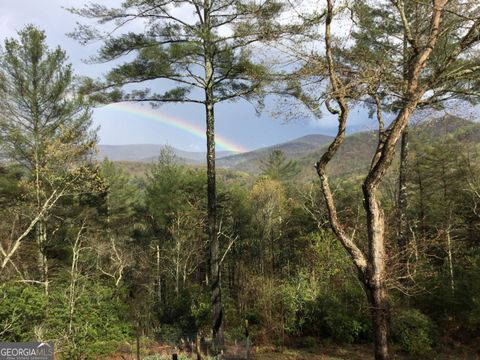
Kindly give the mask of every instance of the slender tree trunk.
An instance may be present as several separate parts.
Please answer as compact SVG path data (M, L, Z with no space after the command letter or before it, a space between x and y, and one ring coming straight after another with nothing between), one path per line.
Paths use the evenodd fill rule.
M39 252L38 257L40 270L42 275L41 280L44 286L44 293L47 300L49 291L48 286L48 264L46 252L46 244L47 238L45 221L43 216L37 223L36 228L36 236L35 236ZM39 214L42 210L41 199L42 187L40 179L40 163L38 131L38 108L34 106L33 117L35 121L34 131L35 135L34 156L35 180L37 211Z
M177 240L175 259L175 292L177 300L179 296L179 288L180 268L180 256L178 246L178 242Z
M398 220L397 239L397 243L401 251L404 251L407 241L407 220L406 215L408 198L407 197L407 179L409 139L408 140L409 129L407 124L403 131L401 140L400 159L399 174L398 207ZM406 31L404 31L403 40L403 96L407 96L409 73L409 58L408 43Z
M161 267L160 256L160 247L157 243L156 248L156 280L157 284L156 295L158 303L161 304L162 293L161 292L162 290L161 285L162 287L161 278L161 271L160 265Z
M409 129L407 124L402 135L400 156L399 179L398 208L398 237L397 241L399 246L402 251L407 244L408 223L407 218L408 195L407 190L407 180L408 162L409 140Z
M450 280L450 284L452 295L455 291L455 282L454 277L453 262L452 249L451 234L451 230L449 226L446 231L447 246L448 264Z
M198 360L203 360L203 358L200 343L200 337L198 333L196 334L195 345L195 351L197 359Z
M80 253L82 250L82 233L84 229L84 222L78 232L72 247L72 262L70 270L70 279L69 294L68 298L69 302L69 329L68 333L71 337L73 333L73 326L75 309L76 305L77 295L77 283L79 276L78 266L80 259Z
M274 238L271 231L270 232L270 238L271 256L271 269L272 279L275 275L275 256L274 249L275 245L274 242Z
M136 328L136 360L141 360L140 352L140 336L141 338L140 329L140 321L141 320L137 319Z
M46 299L48 299L49 293L49 276L48 260L46 252L46 246L47 236L45 223L42 219L37 223L36 234L36 240L39 250L38 257L39 265L41 273L41 280L43 284L44 288L44 292Z
M210 278L212 310L213 311L212 324L214 347L216 351L220 350L223 346L223 314L221 296L221 283L219 257L219 246L216 222L216 184L215 161L214 119L214 108L213 103L207 103L206 108L207 130L207 173L208 183L207 187L208 197L208 231L210 246Z

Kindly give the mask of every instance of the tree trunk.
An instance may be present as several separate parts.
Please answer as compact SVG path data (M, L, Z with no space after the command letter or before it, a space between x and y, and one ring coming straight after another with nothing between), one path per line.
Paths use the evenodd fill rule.
M407 219L407 208L408 204L407 183L408 158L409 142L409 131L408 124L402 134L401 145L399 174L398 212L398 236L397 240L400 250L404 250L407 243L408 224Z
M371 306L372 320L374 327L375 360L386 360L390 359L388 341L388 310L387 291L384 283L382 284L375 284L367 288L369 302Z
M417 154L415 165L416 178L418 187L419 195L418 194L419 202L419 223L420 233L422 237L425 237L426 228L425 219L425 206L423 176L420 166L420 162Z
M208 232L210 247L210 283L211 287L212 317L213 343L215 351L219 351L223 346L223 314L221 298L221 285L219 255L219 246L216 219L216 183L215 160L214 118L214 105L212 101L213 95L211 89L207 89L206 117L207 129L206 133L207 139L207 187L208 209Z
M162 291L161 274L160 247L157 243L156 248L156 280L157 284L156 293L157 301L160 305L161 304L162 298Z
M454 276L453 263L452 248L451 235L451 231L450 226L449 226L446 231L447 246L448 264L450 279L450 284L452 295L455 291L455 283Z
M383 211L377 197L377 190L375 186L364 185L363 189L365 201L365 206L367 217L367 222L368 242L369 246L368 253L368 265L364 281L366 285L367 297L370 303L374 328L375 360L389 360L388 329L388 308L385 265L386 259L384 236L385 225Z
M136 328L136 358L137 360L141 360L140 351L140 321L141 320L137 319Z
M220 350L223 345L223 314L221 298L221 285L219 255L219 246L216 222L216 185L215 162L214 118L214 111L212 103L207 103L206 107L207 117L207 175L208 183L207 187L208 197L208 231L210 246L210 270L211 280L210 278L212 309L213 313L212 324L214 347L215 351Z
M48 302L49 290L49 276L48 260L46 252L46 246L47 236L45 223L42 219L37 223L36 232L36 240L38 247L39 251L38 256L39 265L41 273L41 281L44 287L44 293Z
M219 247L216 218L216 183L215 160L215 139L214 120L215 122L214 109L215 101L213 89L214 89L214 74L213 59L215 50L214 47L211 19L211 4L210 0L205 0L204 7L204 20L205 34L204 40L205 92L206 128L207 152L207 202L208 214L207 219L210 250L210 277L212 313L213 346L215 352L220 352L223 346L224 337L223 334L223 314L221 296L221 285L219 255Z
M203 358L200 343L200 337L197 331L195 342L195 351L197 359L198 360L203 360Z

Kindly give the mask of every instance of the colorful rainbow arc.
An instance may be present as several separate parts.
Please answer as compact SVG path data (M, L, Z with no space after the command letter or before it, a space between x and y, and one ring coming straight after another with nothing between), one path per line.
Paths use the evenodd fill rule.
M200 127L180 118L167 114L163 112L131 103L124 102L122 103L117 103L108 105L109 108L151 120L186 131L202 139L206 139L205 130ZM225 150L239 153L248 151L248 150L239 145L235 144L221 136L217 134L215 136L215 144L221 146Z

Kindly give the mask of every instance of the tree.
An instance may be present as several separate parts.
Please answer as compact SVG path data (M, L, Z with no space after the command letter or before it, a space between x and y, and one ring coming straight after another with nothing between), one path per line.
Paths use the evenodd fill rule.
M292 160L287 161L284 152L280 150L273 150L270 154L268 159L263 161L261 166L262 174L263 175L267 176L273 180L281 181L284 180L288 180L295 176L298 171L298 166L296 162Z
M18 33L19 40L7 39L1 54L0 67L0 107L2 114L0 121L0 138L3 149L8 158L22 165L28 175L26 191L32 199L34 210L26 226L15 238L7 253L4 252L3 267L11 258L31 231L35 230L35 238L39 253L39 265L42 273L41 280L48 296L48 261L47 256L48 234L47 223L56 203L63 197L84 192L90 192L99 187L101 182L88 162L88 157L95 145L95 133L89 129L91 122L91 113L84 99L75 93L72 69L66 62L67 55L60 47L50 51L45 42L45 33L30 25Z
M109 242L99 242L97 248L99 253L98 266L101 272L113 279L116 287L118 290L123 279L125 270L131 265L132 261L131 250L127 247L133 233L132 229L135 224L137 207L139 203L139 198L138 189L127 174L113 163L105 159L102 164L101 170L106 186L106 190L103 207L99 209L103 217L103 227L106 231Z
M96 100L104 103L124 101L148 102L158 104L168 102L201 104L205 110L207 149L208 232L209 236L214 342L218 349L223 344L223 316L221 298L219 254L219 242L217 232L214 126L215 122L215 107L217 103L244 98L248 99L258 94L265 79L266 68L253 62L248 45L269 38L275 32L271 22L281 7L272 0L258 2L221 0L144 1L135 0L123 2L120 8L110 9L100 4L92 4L82 9L72 9L71 11L86 18L96 20L98 24L112 23L117 29L137 19L146 29L141 33L128 32L114 36L110 32L108 36L88 26L80 26L73 36L85 43L91 40L100 40L104 42L94 61L105 62L120 59L132 52L136 54L135 59L118 66L111 70L102 83L89 82L84 89L90 92L96 92ZM144 89L126 92L122 89L124 85L145 83L162 79L170 80L174 86L163 93L157 93ZM178 15L177 8L191 11L194 17L182 17Z
M281 236L286 216L286 209L287 201L284 190L281 184L277 181L266 178L258 181L253 187L250 194L250 202L254 210L253 221L257 229L258 238L257 249L260 253L261 263L261 272L264 276L268 274L273 277L276 272L276 251L277 243ZM268 262L270 266L267 268Z
M169 307L176 307L181 306L183 297L189 290L187 280L198 274L198 270L205 268L208 253L204 233L206 218L205 173L196 169L190 169L178 163L173 150L165 147L161 152L158 162L152 165L145 184L145 202L150 232L149 246L155 251L156 264L155 285L156 300L161 309L165 314L169 313ZM169 285L173 288L174 292L162 291L162 287L168 289ZM168 297L173 293L174 297Z
M334 140L316 164L316 169L320 179L332 229L353 260L371 306L375 344L375 359L390 359L388 343L388 316L386 274L385 220L379 193L379 187L394 158L395 148L410 118L418 107L438 106L451 99L471 100L478 96L478 74L480 68L477 57L469 57L478 50L480 39L478 35L480 28L479 5L473 1L464 2L437 0L427 3L396 1L375 4L358 1L351 6L346 6L353 20L353 41L343 47L337 46L332 34L332 21L341 11L340 7L335 8L332 0L328 0L324 14L325 26L325 56L323 61L316 58L316 62L324 64L320 69L328 80L328 86L322 97L323 102L328 111L338 118L338 130ZM368 247L366 251L354 242L339 219L336 204L327 176L327 166L343 143L350 110L353 100L372 104L378 119L378 142L367 174L362 185L365 209ZM384 123L383 114L384 110L395 111L395 116L388 126ZM399 41L397 29L405 35L406 43Z

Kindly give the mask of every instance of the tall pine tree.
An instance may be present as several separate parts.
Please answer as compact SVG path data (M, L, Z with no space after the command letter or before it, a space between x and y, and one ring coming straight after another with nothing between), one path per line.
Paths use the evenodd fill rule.
M278 30L271 24L282 7L273 0L255 1L209 0L182 0L178 1L156 0L130 0L123 2L119 8L109 8L100 4L92 4L82 9L71 9L74 13L97 22L98 25L110 24L116 29L120 29L125 25L135 21L142 26L143 32L103 33L94 27L80 26L72 36L85 43L94 40L104 41L94 61L105 62L123 59L125 55L135 54L134 59L128 58L125 63L116 66L99 82L92 81L84 88L98 101L104 103L127 101L158 103L193 103L203 106L205 113L207 148L207 161L208 231L210 252L211 296L213 315L212 323L215 347L218 351L223 346L223 317L220 276L220 247L217 227L215 157L215 108L218 103L242 98L247 99L259 95L267 73L266 68L252 60L251 44L271 38ZM146 88L127 91L123 86L131 84L153 84L157 89L166 83L157 80L168 80L173 85L167 90L159 93Z
M28 234L34 230L39 253L40 280L44 285L46 295L48 295L49 273L47 256L48 234L48 220L55 204L61 197L91 190L91 185L99 184L99 180L89 164L88 159L96 143L96 135L91 129L91 113L88 106L82 97L75 94L73 73L70 65L66 63L67 57L66 52L59 48L51 50L47 47L44 32L30 25L18 33L19 39L7 39L1 53L0 66L0 141L3 151L9 159L22 165L29 176L28 182L34 210L25 230L16 237L8 253L4 255L3 264L10 260Z

